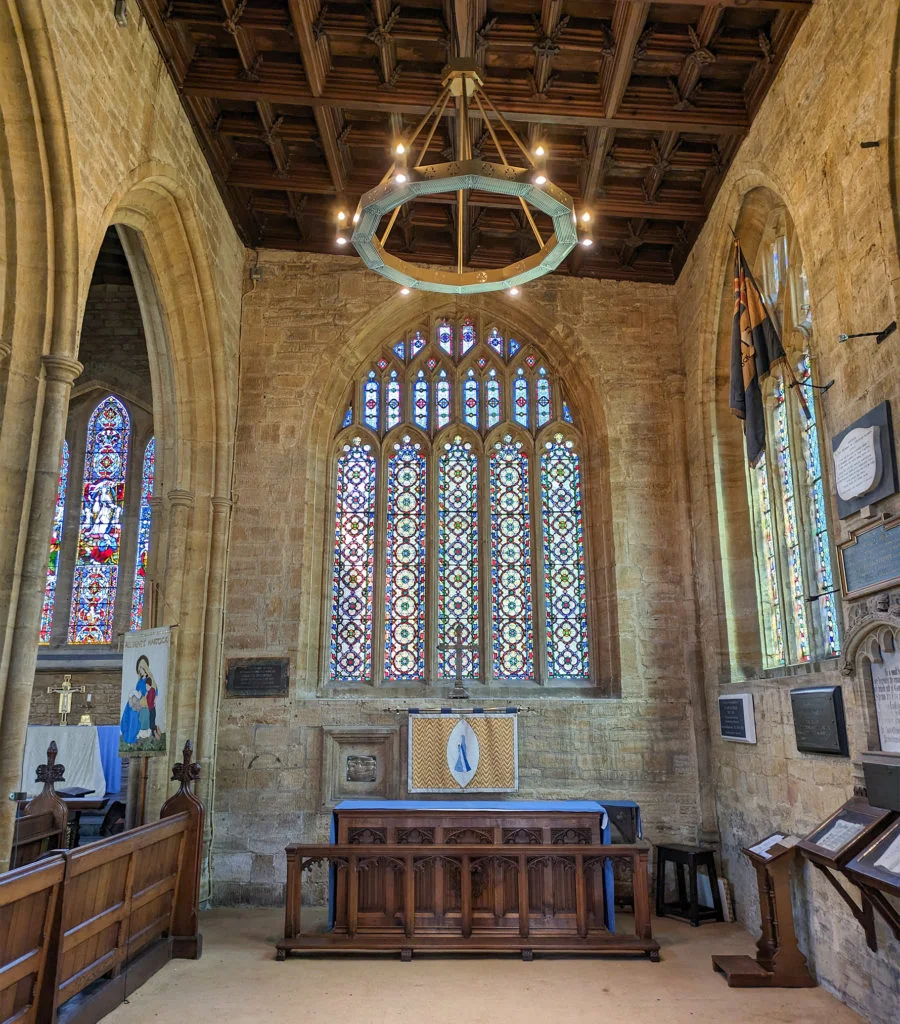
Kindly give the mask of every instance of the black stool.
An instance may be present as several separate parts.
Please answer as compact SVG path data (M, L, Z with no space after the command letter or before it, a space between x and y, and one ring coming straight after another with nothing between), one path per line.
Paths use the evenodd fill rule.
M710 848L697 848L680 844L657 845L656 854L656 916L661 917L672 917L686 921L696 928L705 920L725 921L718 887L718 882L714 859L714 851ZM698 901L698 884L697 873L698 867L706 867L713 903L712 907L701 906ZM665 875L668 862L674 864L679 898L678 903L666 903L665 898ZM687 871L689 884L689 900L684 875L685 867Z

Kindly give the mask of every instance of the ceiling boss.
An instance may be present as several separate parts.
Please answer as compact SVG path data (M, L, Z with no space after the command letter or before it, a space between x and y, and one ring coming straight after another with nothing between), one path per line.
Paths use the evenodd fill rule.
M337 210L337 244L352 243L368 268L401 285L403 295L413 289L454 294L466 294L504 290L516 296L521 286L555 270L578 243L592 245L590 212L576 217L572 197L548 179L546 145L540 142L530 151L487 95L474 58L458 56L446 66L439 96L408 138L397 139L392 146L393 162L378 185L362 195L351 222L346 209ZM516 198L535 239L536 252L499 268L467 270L464 257L466 208L477 192L482 203L485 193ZM418 197L441 193L456 194L456 269L429 267L407 261L385 248L401 208ZM456 120L456 160L435 164L423 163L436 131L452 102ZM500 164L473 157L472 125L480 119L500 159ZM532 212L539 211L550 219L553 229L545 239ZM454 27L457 53L471 49Z

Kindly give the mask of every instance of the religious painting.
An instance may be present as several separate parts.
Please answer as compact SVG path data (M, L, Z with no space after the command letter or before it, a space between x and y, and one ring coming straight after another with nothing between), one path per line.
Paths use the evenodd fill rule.
M170 645L170 626L155 629L135 631L125 635L123 647L123 667L120 712L120 729L119 750L120 756L147 756L164 754L166 750L166 714L168 699L168 676Z
M517 792L518 786L517 715L513 712L459 714L451 712L411 712L409 716L408 743L408 786L410 793L485 792Z

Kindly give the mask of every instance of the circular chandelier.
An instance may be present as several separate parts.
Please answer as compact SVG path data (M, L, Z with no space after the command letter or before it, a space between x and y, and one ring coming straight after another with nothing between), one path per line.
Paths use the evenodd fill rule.
M546 146L538 145L531 153L485 93L474 60L457 58L446 67L440 94L408 139L396 142L393 149L394 162L378 185L363 195L349 225L346 211L337 211L338 245L352 244L368 268L401 285L405 295L411 289L456 294L469 294L506 289L515 296L520 286L555 270L580 240L572 196L548 180ZM517 198L538 245L538 252L497 269L469 269L464 266L464 211L469 195L475 191ZM405 260L385 249L400 209L420 196L456 192L456 269L436 269ZM456 105L457 160L436 164L422 163L451 98ZM477 110L500 158L499 164L473 158L470 118ZM515 163L510 163L488 111L518 150ZM534 219L533 209L549 216L553 232L545 240ZM590 214L581 214L582 245L591 245ZM377 233L383 218L390 215L381 237ZM413 151L422 132L426 135L414 158Z

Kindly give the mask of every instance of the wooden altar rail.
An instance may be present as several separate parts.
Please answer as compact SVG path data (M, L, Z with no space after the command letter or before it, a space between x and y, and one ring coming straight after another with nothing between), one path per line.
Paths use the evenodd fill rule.
M659 960L659 945L651 935L648 865L649 843L606 845L511 845L501 848L478 845L437 844L417 846L401 844L293 844L287 847L287 877L284 939L276 944L276 959L285 960L288 953L399 952L403 960L410 960L414 951L521 952L523 959L530 960L534 950L574 953L642 953L655 963ZM598 917L597 908L589 907L587 873L602 870L608 860L625 860L632 864L634 920L634 935L626 935L591 926L591 916ZM455 865L460 873L460 908L458 932L416 927L416 868L429 862ZM346 873L345 919L331 932L303 933L301 920L302 874L318 863L327 863ZM530 870L550 864L561 864L574 872L575 890L574 929L543 930L530 907ZM476 929L473 914L473 876L493 861L517 873L517 927ZM360 872L381 864L403 874L397 927L360 927Z
M197 959L202 945L198 924L203 808L187 784L197 777L188 744L183 765L175 765L174 777L182 782L181 789L162 806L161 820L73 850L58 851L28 865L0 874L0 1024L90 1024L101 1019L172 957Z

